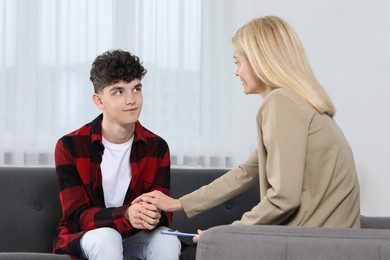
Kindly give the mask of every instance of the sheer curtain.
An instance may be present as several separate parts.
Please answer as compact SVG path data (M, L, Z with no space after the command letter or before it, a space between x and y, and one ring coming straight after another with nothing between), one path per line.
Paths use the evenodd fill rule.
M58 138L75 127L95 113L92 109L90 99L91 87L88 81L88 68L95 55L104 50L112 48L115 41L114 25L115 3L107 1L58 1L42 0L38 1L20 0L2 0L0 8L0 27L2 31L0 52L1 70L0 84L1 88L1 140L1 151L0 164L5 165L52 165L54 145Z
M53 154L56 141L63 135L90 121L101 112L91 102L92 86L89 80L89 72L92 61L98 55L110 49L118 48L130 51L140 57L148 71L144 81L144 107L140 119L144 126L166 139L170 146L173 166L198 167L231 167L240 142L231 137L240 124L235 110L239 104L235 102L229 86L234 80L234 66L229 42L233 32L229 18L235 7L224 7L227 12L221 13L217 10L224 6L224 1L178 0L147 0L141 1L109 0L0 0L0 88L1 94L0 117L0 166L19 166L54 165ZM228 63L215 61L223 56L230 58ZM243 128L242 134L247 135L248 131ZM249 153L249 149L245 149L243 154Z

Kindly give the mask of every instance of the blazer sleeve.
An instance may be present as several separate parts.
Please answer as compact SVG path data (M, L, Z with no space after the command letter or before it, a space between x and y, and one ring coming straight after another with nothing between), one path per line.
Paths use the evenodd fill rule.
M207 185L203 186L189 194L182 196L179 200L184 210L188 217L192 217L224 202L250 188L257 184L258 184L258 165L257 150L250 155L247 161L236 168L231 170Z

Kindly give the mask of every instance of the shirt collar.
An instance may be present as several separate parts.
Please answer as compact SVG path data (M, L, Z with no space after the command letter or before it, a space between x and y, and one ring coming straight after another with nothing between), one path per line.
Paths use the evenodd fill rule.
M92 142L93 142L97 141L102 142L102 124L103 114L101 114L90 123L91 129L91 138ZM145 133L145 130L139 121L138 120L135 124L134 137L134 141L132 142L136 142L141 141L146 142L147 140Z

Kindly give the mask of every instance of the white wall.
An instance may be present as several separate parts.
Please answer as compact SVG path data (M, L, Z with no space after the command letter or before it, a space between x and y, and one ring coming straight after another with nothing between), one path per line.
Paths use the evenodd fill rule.
M390 110L390 20L388 16L390 9L390 1L384 0L363 1L359 0L319 0L315 1L305 0L242 0L238 1L228 0L214 0L204 4L204 12L216 14L210 18L205 17L203 27L205 31L203 35L204 49L202 54L206 57L203 65L210 68L210 75L205 75L204 83L216 88L215 96L206 98L214 105L206 108L211 109L212 113L204 113L206 123L215 124L215 134L219 131L232 131L232 140L225 141L233 148L244 144L248 151L239 151L237 158L242 161L254 147L255 126L254 117L261 100L255 96L246 96L242 93L241 84L234 76L234 67L230 39L239 27L253 18L265 15L277 15L289 21L300 35L316 75L333 100L337 109L336 120L343 130L353 149L361 187L361 213L365 215L390 215L390 204L387 200L390 196L390 134L390 117L386 115ZM218 91L231 91L231 106L227 107L218 100ZM232 129L221 129L217 123L224 120L233 122Z

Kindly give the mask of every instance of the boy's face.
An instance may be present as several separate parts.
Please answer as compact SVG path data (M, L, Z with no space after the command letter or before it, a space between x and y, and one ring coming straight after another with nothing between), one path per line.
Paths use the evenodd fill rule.
M142 85L140 79L135 79L128 83L123 81L122 81L106 87L101 91L97 94L93 94L93 99L97 107L99 107L103 112L103 117L105 121L117 125L124 127L128 126L130 124L134 124L138 119L140 115L143 103Z

